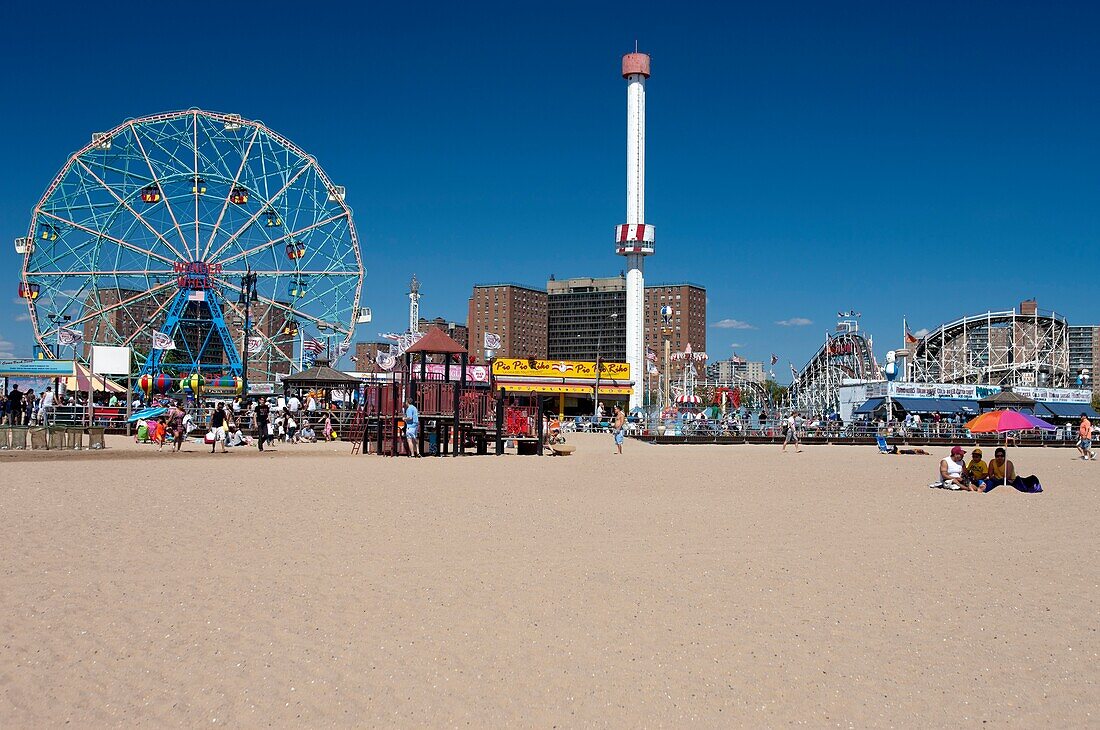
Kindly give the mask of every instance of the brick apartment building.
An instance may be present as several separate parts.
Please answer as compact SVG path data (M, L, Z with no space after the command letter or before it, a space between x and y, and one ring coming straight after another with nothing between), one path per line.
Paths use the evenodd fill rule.
M468 347L472 360L484 361L484 334L489 333L500 335L501 347L496 352L497 357L536 357L543 358L547 356L547 293L542 290L513 283L475 284L468 306Z

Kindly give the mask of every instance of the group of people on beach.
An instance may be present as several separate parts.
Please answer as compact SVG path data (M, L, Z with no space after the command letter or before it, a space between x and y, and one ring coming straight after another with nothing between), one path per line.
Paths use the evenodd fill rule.
M230 405L220 402L216 403L209 417L207 430L202 440L211 446L211 453L215 452L220 444L222 454L229 448L256 445L260 451L277 441L288 443L314 443L322 437L305 417L298 415L303 408L299 400L293 397L283 406L274 411L266 400L248 401L238 398ZM138 420L135 441L143 443L154 442L162 451L165 444L171 442L175 451L180 451L183 443L196 426L193 416L177 401L172 401L166 412L158 417ZM313 414L323 424L321 433L326 441L335 438L331 413L313 410Z
M37 395L32 388L22 392L17 384L13 384L10 390L6 393L0 392L0 425L21 426L44 424L48 423L57 402L57 397L53 391L48 389Z
M1042 487L1037 477L1033 475L1027 477L1017 476L1014 463L1007 459L1007 450L1003 447L996 447L993 459L987 462L983 459L983 450L979 447L972 448L970 461L966 462L966 449L955 445L951 450L949 456L941 460L939 467L939 482L933 485L956 491L988 492L1001 485L1009 485L1022 492L1033 493L1042 492Z

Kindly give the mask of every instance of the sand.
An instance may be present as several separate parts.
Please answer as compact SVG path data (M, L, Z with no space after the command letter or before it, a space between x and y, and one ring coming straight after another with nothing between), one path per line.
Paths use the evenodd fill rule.
M880 456L873 447L808 447L800 454L763 446L653 446L627 441L625 456L613 456L610 437L576 435L577 454L566 458L504 456L414 460L351 455L346 444L284 447L276 453L167 454L112 438L110 451L92 454L0 454L0 723L3 727L176 725L301 726L647 726L978 727L1097 726L1100 722L1098 464L1075 461L1071 450L1017 449L1011 453L1022 473L1039 473L1048 492L1027 496L1003 487L985 496L927 489L939 457Z

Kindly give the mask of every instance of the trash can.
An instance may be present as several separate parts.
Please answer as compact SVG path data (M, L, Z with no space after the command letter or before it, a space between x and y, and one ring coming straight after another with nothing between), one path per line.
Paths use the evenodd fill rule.
M430 432L428 435L428 453L433 455L438 454L438 435L434 432Z
M47 430L43 427L32 427L29 429L30 447L32 450L37 449L48 449Z
M10 429L10 449L23 450L27 448L27 441L28 427L24 426L12 426Z
M83 429L79 427L67 427L64 429L65 435L65 449L76 450L80 450L83 445Z
M105 431L105 427L88 427L85 431L88 436L88 448L97 450L105 448L105 442L104 437Z
M11 436L10 427L4 426L0 426L0 450L8 450L10 447Z
M64 448L64 442L65 442L63 429L54 426L47 429L48 435L48 449L60 450Z

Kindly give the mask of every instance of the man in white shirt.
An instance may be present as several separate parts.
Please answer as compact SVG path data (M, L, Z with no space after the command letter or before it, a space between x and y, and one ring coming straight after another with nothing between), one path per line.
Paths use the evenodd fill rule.
M44 392L40 400L38 418L39 424L44 426L49 424L53 417L55 398L53 390L47 388Z
M294 414L298 412L301 407L301 403L296 395L292 395L287 401L287 409L290 413Z

